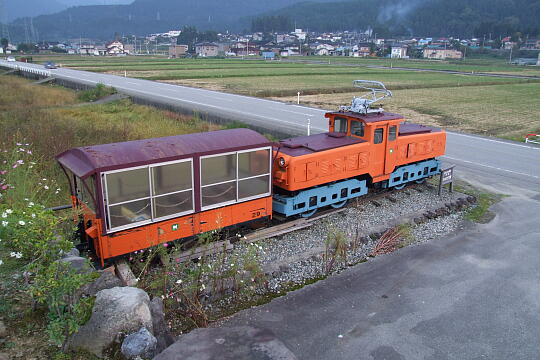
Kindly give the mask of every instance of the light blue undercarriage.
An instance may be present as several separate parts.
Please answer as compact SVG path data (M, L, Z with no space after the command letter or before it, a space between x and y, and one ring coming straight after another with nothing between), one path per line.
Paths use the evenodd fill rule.
M345 205L348 200L364 195L368 193L367 180L349 179L315 187L298 192L295 196L276 194L273 195L273 211L287 217L300 214L305 217L309 217L316 212L318 208L329 206L337 208ZM399 167L390 176L389 180L384 182L383 188L403 188L407 183L415 181L421 181L426 178L435 175L439 173L440 161L433 159Z

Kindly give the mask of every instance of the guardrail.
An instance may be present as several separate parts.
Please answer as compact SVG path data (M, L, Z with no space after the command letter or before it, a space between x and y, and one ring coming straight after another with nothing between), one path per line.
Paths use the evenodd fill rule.
M6 61L7 60L0 60L0 66L12 69L19 71L37 75L46 77L50 77L51 76L51 72L49 70L37 68L25 65L21 65L25 63L23 63Z
M531 134L527 134L525 138L525 142L528 143L539 144L540 146L540 134L535 134L529 133Z

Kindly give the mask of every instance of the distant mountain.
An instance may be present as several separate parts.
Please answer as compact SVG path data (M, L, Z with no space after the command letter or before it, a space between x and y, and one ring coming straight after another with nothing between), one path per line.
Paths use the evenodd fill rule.
M2 14L2 20L11 22L15 19L22 17L32 17L45 14L50 14L61 11L67 8L67 6L56 0L23 0L25 1L17 0L5 0L5 14Z
M382 36L404 35L425 36L481 36L485 35L494 37L519 31L532 35L540 34L540 0L353 0L327 3L305 2L296 4L274 11L268 12L262 15L285 15L293 17L299 27L323 31L365 29L369 26Z
M2 20L6 20L10 22L18 18L27 17L33 17L41 15L51 14L59 12L73 6L90 5L107 5L130 4L135 0L5 0L5 7L6 13L2 15Z
M83 37L102 39L112 39L115 33L141 35L173 29L178 29L185 25L193 25L202 30L238 31L243 29L239 22L240 18L277 9L297 3L302 0L275 0L271 1L253 0L136 0L130 5L104 5L72 7L55 14L39 16L32 20L40 39L55 40ZM12 34L24 35L25 23L21 20L17 20L12 25ZM248 23L246 29L250 29Z

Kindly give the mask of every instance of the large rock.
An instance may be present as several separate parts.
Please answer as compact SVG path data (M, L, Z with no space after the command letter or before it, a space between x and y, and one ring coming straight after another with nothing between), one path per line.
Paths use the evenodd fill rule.
M116 276L112 273L107 271L102 271L99 278L92 282L86 285L81 289L81 293L90 296L94 296L100 291L106 289L110 289L116 287L122 287L123 285L122 281Z
M213 359L226 360L249 359L282 360L296 360L295 355L280 341L275 336L270 330L241 326L243 327L223 328L214 328L196 329L189 333L180 337L175 343L156 356L153 360L178 360L182 359L199 360L209 360Z
M156 352L157 340L147 329L143 327L138 332L128 335L124 340L121 347L121 351L124 356L128 359L150 359L154 356Z
M93 271L93 270L88 260L88 259L80 257L81 256L67 256L61 259L58 261L70 264L73 269L79 273L87 273Z
M68 343L68 347L75 350L82 349L94 354L99 357L103 357L103 351L118 341L122 335L129 334L138 331L141 327L145 327L152 333L153 327L151 314L149 306L150 300L146 292L140 289L131 287L115 287L97 292L95 303L90 320L80 328L78 332L71 337Z
M170 333L165 321L163 302L160 297L154 297L150 304L150 308L152 317L153 327L153 333L157 340L157 346L156 353L159 353L169 346L174 343L174 337Z

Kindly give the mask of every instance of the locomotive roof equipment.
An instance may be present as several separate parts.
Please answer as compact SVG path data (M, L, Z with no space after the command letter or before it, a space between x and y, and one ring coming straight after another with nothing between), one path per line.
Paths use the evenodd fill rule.
M369 91L366 94L359 96L353 98L350 106L341 106L340 111L352 112L361 114L378 113L384 111L382 106L376 107L371 107L374 103L388 97L392 97L392 93L385 86L382 82L366 80L353 80L353 86L362 89Z

